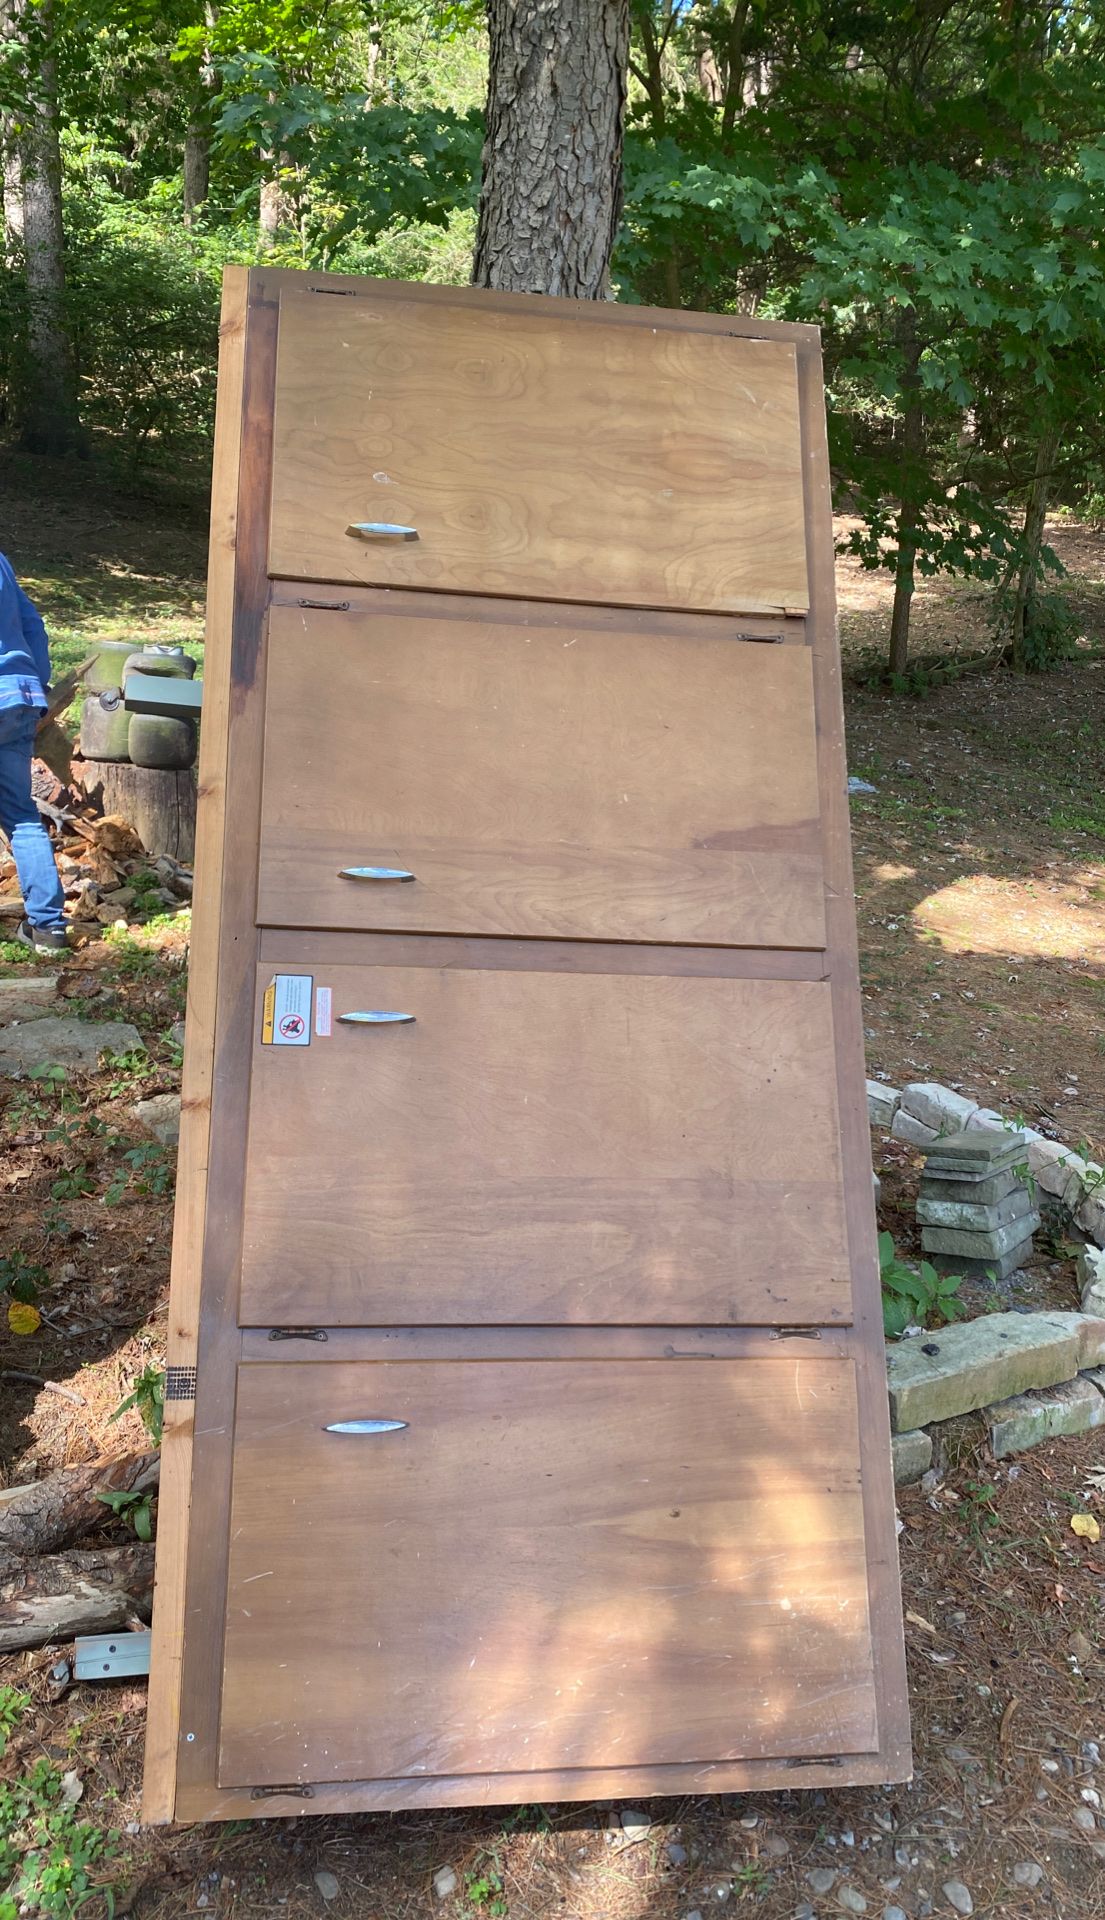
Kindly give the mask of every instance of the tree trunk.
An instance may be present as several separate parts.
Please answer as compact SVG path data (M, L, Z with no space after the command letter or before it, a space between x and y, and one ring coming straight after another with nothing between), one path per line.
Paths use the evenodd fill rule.
M148 1620L153 1581L154 1546L136 1541L120 1547L27 1558L0 1550L0 1654L72 1639L79 1634L108 1632L123 1628L133 1612Z
M53 1553L109 1519L111 1508L97 1497L106 1492L149 1492L158 1484L160 1455L154 1450L66 1467L37 1482L0 1491L0 1552L27 1555Z
M1018 574L1011 621L1012 660L1015 671L1024 672L1027 667L1027 642L1031 632L1033 611L1038 585L1040 556L1053 470L1058 453L1062 429L1059 423L1044 428L1038 441L1033 476L1026 505L1023 529L1024 551Z
M28 354L27 389L21 410L21 443L27 450L57 456L88 451L78 417L75 363L64 310L64 242L61 191L61 162L56 99L56 65L53 53L54 0L41 0L34 10L32 38L27 0L3 0L4 37L20 46L31 107L12 129L20 182L5 177L5 201L10 233L21 233L28 304Z
M911 605L914 591L917 536L920 522L919 503L920 466L924 448L924 425L919 371L922 348L916 334L916 318L912 309L904 310L900 331L904 360L902 379L903 409L901 437L900 490L895 571L895 588L889 642L889 667L892 674L903 675L907 670Z
M666 102L663 75L663 59L666 43L657 37L650 0L646 0L637 9L638 26L645 63L643 68L631 61L633 71L644 87L648 103L652 135L658 141L664 139L667 129ZM660 261L664 303L672 309L681 306L681 279L678 247L674 239Z
M473 280L484 287L594 300L608 297L608 273L620 213L623 128L629 40L629 0L488 0L490 67L486 133Z
M144 768L125 762L88 760L73 765L73 780L106 815L121 815L135 830L145 851L153 857L162 855L191 866L195 853L197 793L195 769L167 770Z
M208 0L204 10L207 30L207 37L200 57L198 74L200 98L186 132L183 157L183 216L185 226L192 227L197 212L208 199L210 180L210 105L217 88L217 76L211 52L210 39L218 20L218 9Z

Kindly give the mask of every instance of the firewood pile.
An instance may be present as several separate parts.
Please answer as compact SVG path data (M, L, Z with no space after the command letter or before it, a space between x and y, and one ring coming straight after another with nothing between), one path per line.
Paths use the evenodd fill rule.
M42 760L34 761L33 795L54 841L55 856L66 895L66 905L76 936L97 937L104 927L125 919L130 924L187 905L192 895L192 870L166 854L150 859L135 828L119 814L101 814L79 789L65 785ZM0 938L5 923L17 921L24 911L15 865L6 842L0 841Z
M105 1520L112 1495L148 1493L158 1486L159 1453L148 1451L66 1467L37 1482L0 1491L0 1654L144 1623L148 1617L153 1575L153 1545L143 1541L79 1549L73 1545Z

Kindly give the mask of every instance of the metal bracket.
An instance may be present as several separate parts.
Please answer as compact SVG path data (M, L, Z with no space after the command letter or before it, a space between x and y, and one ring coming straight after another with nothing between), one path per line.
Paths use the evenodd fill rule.
M276 1797L288 1796L303 1799L312 1799L316 1796L314 1787L307 1785L292 1784L286 1785L257 1786L250 1790L250 1798L253 1802Z
M166 1369L164 1384L164 1400L169 1401L191 1401L195 1399L197 1383L197 1374L195 1366L171 1366Z
M270 1341L309 1340L319 1342L327 1342L328 1334L324 1329L316 1327L282 1327L270 1329L268 1336Z
M150 1670L151 1633L148 1629L129 1633L78 1637L75 1641L74 1677L79 1680L96 1680L148 1674Z
M797 1338L821 1340L822 1330L818 1327L806 1325L793 1325L791 1326L779 1326L771 1329L769 1337L773 1339Z

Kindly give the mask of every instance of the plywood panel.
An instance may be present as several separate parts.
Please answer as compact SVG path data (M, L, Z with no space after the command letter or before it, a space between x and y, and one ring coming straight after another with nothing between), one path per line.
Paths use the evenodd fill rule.
M270 613L264 796L258 915L271 924L810 948L823 945L825 925L810 655L805 647L752 644L718 636L595 630L586 619L489 623L392 613L377 616L278 607ZM414 872L409 883L344 877L341 870L368 867Z
M459 296L445 318L416 299L375 301L366 295L339 300L285 291L281 299L271 537L272 570L296 577L627 605L725 610L803 608L808 604L794 348L787 341L739 338L728 332L695 337L671 327L577 326L520 304L507 313L473 295ZM412 527L415 540L350 537L347 527L375 523Z
M275 968L259 971L243 1240L241 1318L247 1324L635 1323L847 1321L850 1313L828 987L818 982L352 966L319 969L314 984L331 990L333 1032L304 1046L263 1046L260 998ZM407 1012L414 1025L343 1025L339 1015L354 1010Z
M862 1751L875 1737L853 1376L849 1361L801 1357L716 1364L623 1361L248 1367L240 1372L219 1780L223 1785L601 1766L615 1754L622 1765ZM326 1426L371 1416L406 1422L398 1431L340 1436Z

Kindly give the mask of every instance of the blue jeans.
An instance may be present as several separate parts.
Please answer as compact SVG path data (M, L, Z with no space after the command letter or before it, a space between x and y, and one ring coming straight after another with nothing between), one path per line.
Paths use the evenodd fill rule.
M10 839L28 919L34 927L61 929L66 925L63 910L64 895L55 862L51 843L32 797L31 764L39 710L22 705L0 708L0 826Z

